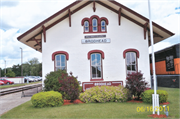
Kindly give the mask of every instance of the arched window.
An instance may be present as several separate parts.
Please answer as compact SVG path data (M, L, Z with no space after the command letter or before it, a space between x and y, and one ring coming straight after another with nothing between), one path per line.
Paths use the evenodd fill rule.
M67 71L67 62L69 59L69 54L65 51L57 51L53 53L52 56L52 61L54 61L54 71L58 71L56 70L61 69L63 70L66 69Z
M102 70L101 59L101 54L99 53L94 53L92 54L91 55L91 75L92 79L102 79L102 71L101 68Z
M59 54L55 56L55 68L56 72L58 69L65 70L66 68L66 55L62 54Z
M89 32L89 23L90 22L86 21L84 23L84 32Z
M101 22L101 31L104 32L106 31L106 23L103 19Z
M103 66L102 59L106 58L105 57L104 52L100 50L92 50L90 51L89 51L87 55L89 60L90 60L90 74L91 78L90 81L103 81Z
M127 74L130 73L137 72L137 57L135 52L126 52L126 66Z
M93 18L92 22L92 26L93 32L97 32L98 30L98 26L97 19L95 18Z

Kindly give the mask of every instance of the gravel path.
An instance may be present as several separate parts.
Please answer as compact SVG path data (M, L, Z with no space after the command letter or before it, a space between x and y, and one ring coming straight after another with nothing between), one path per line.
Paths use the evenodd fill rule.
M18 93L7 94L9 95L0 96L0 116L10 110L13 109L13 108L18 106L30 100L32 98L30 97L22 97L21 99L22 92L16 92ZM32 95L36 93L37 93L37 88L33 88L35 89L32 89L24 91L24 94L27 95ZM38 91L41 91L41 89L39 86Z

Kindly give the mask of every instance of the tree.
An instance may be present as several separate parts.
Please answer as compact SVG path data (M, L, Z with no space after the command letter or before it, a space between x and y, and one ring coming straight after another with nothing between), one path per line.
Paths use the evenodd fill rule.
M144 92L144 90L148 87L146 87L148 83L144 80L143 75L141 72L140 70L140 72L132 73L133 74L128 74L126 80L127 78L126 83L126 88L128 88L131 92L132 95L136 96L137 94L138 98L139 99L142 92Z
M8 77L15 77L16 76L14 72L10 70L9 70L7 74L5 75Z

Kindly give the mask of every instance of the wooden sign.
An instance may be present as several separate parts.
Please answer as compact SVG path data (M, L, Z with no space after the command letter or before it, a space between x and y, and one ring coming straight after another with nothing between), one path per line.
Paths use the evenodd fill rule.
M91 88L95 86L105 86L103 85L108 86L116 86L123 85L123 81L103 81L99 82L84 82L82 83L82 87L83 91L84 91Z
M86 36L83 37L87 38L102 38L107 36L105 35L90 35Z

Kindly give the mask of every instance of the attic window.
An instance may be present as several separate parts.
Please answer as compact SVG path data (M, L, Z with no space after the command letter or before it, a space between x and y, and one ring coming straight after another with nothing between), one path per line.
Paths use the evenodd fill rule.
M99 16L95 15L94 15L89 18L84 18L81 22L82 26L84 26L84 33L107 33L107 31L108 19L104 17L99 18Z

